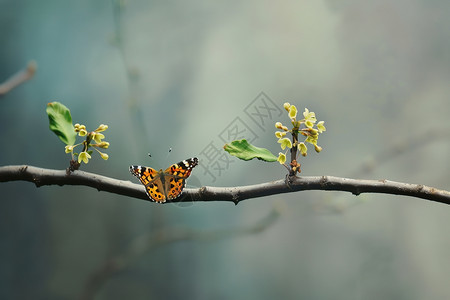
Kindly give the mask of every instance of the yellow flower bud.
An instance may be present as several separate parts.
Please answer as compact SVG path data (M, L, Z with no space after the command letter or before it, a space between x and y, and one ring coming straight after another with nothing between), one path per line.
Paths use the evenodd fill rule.
M91 155L85 151L83 152L81 152L78 157L78 163L82 163L80 162L82 161L87 164L89 159L91 158Z
M107 149L109 147L110 143L108 142L102 141L104 142L99 143L98 146L99 147L105 149Z
M97 143L101 143L102 142L101 140L106 137L103 134L94 132L93 135L94 135L93 138Z
M307 119L305 122L305 124L308 128L312 128L314 125L314 124L311 120Z
M65 153L71 153L73 151L74 147L73 145L68 145L66 146L65 147Z
M286 161L286 155L280 152L277 160L280 164L284 164Z
M307 148L305 144L306 143L301 142L303 143L299 143L299 149L302 156L306 156L307 154Z
M286 134L286 132L277 131L276 133L275 131L275 136L280 139L281 138L285 136Z
M280 145L283 150L287 147L290 148L292 148L292 143L290 139L286 138L283 138L278 140L278 143L282 144Z
M291 105L289 109L289 117L294 120L296 118L297 114L297 110L295 106L293 105Z
M315 145L317 145L318 137L319 136L315 136L309 135L305 140L305 142Z
M321 133L323 132L326 131L326 129L324 125L324 121L321 121L317 123L317 128L320 134Z
M87 131L84 129L83 129L80 127L78 127L82 129L77 130L79 131L79 136L82 136L80 137L85 136L87 135Z
M107 128L108 130L108 125L102 124L94 131L97 132L101 132L106 130Z

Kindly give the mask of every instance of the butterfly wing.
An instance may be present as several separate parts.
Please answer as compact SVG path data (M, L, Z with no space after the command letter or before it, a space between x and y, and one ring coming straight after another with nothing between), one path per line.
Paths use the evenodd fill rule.
M198 158L191 158L182 161L176 164L172 165L164 171L164 178L163 182L164 186L164 192L166 196L167 194L167 199L172 200L178 198L181 194L185 186L185 181L190 175L192 170L198 163Z
M130 166L130 171L133 175L137 177L144 186L147 194L151 200L156 201L154 202L162 203L166 201L165 191L163 183L161 182L161 178L162 172L159 172L154 169L149 167L137 166Z

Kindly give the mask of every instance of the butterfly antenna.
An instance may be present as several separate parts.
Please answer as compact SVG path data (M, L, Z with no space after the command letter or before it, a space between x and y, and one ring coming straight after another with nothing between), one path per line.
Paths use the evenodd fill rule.
M170 147L169 146L168 151L166 157L166 163L167 165L169 161L169 157L172 151L172 148Z
M152 157L151 153L148 153L149 158L152 159Z

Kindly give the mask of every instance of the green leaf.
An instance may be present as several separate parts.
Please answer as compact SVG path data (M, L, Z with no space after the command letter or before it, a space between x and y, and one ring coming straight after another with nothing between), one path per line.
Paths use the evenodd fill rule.
M277 157L268 150L263 148L256 147L250 144L245 139L233 141L229 144L224 144L224 150L230 154L239 158L240 159L248 161L254 158L268 162L272 162L277 161Z
M47 103L46 113L47 112L49 120L49 125L50 129L58 136L61 141L67 145L74 145L76 138L76 132L74 131L74 127L72 123L72 119L70 111L67 107L62 104L58 102Z

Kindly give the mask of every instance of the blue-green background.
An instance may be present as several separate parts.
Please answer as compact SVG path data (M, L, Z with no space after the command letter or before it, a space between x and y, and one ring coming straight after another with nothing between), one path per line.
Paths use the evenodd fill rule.
M83 170L137 183L127 170L130 164L150 165L159 169L200 153L211 141L220 148L218 136L237 116L252 125L244 110L262 91L280 107L287 101L315 112L328 128L318 141L324 149L319 155L312 151L302 160L302 175L328 175L391 180L429 185L450 191L450 6L448 0L357 1L353 0L251 1L130 1L0 0L0 83L34 59L39 67L34 78L0 98L0 165L26 164L53 169L66 169L70 157L57 137L49 130L45 109L47 102L60 101L71 109L73 119L93 130L101 123L109 124L105 139L111 143L108 162L96 155ZM48 186L37 188L29 182L0 183L0 299L78 299L90 274L109 258L121 254L135 238L158 229L183 228L209 232L251 226L269 214L274 204L285 207L282 216L262 233L207 242L185 241L160 246L144 255L119 274L110 277L97 295L97 299L450 299L450 207L411 197L371 194L356 197L348 193L312 191L247 200L237 205L221 202L161 205L78 186ZM191 187L248 185L284 178L286 170L276 163L234 161L214 182L197 166L190 181ZM255 130L255 144L279 153L272 121ZM286 114L275 121L289 123ZM167 158L167 148L174 149Z

